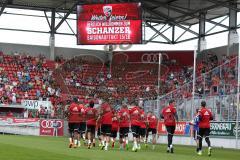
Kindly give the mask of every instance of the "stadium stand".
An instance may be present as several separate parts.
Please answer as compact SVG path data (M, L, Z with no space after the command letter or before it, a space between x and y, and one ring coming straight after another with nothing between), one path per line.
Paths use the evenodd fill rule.
M62 57L57 57L55 61L51 61L42 56L34 57L27 55L16 53L13 55L6 55L0 52L0 84L1 88L0 93L0 104L19 104L23 99L36 100L50 100L54 106L54 113L62 114L64 109L62 104L66 104L70 97L75 96L84 101L94 98L98 102L98 98L107 99L112 99L113 103L118 104L122 101L131 103L141 98L145 100L155 100L157 96L157 84L158 64L150 63L129 63L119 55L113 58L112 64L102 62L98 57L88 56L79 56L67 61ZM208 55L206 59L198 62L197 64L196 95L200 97L205 96L223 95L236 93L236 55L227 56L223 55L219 60L215 55ZM186 65L182 65L175 61L173 64L171 60L164 59L161 68L161 84L160 95L172 95L160 100L163 107L169 98L175 98L180 104L183 98L192 98L192 75L193 67ZM43 116L44 108L38 113L29 112L29 117ZM8 110L2 111L7 114Z

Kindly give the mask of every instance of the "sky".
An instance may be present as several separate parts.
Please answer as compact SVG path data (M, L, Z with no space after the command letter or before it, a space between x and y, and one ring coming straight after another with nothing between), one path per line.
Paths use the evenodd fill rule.
M0 18L0 28L25 29L45 31L49 31L49 27L46 18L42 17L18 16L7 14L3 14ZM24 32L3 30L0 29L0 42L11 43L27 44L36 45L40 45L49 46L49 34L41 33ZM197 40L187 42L173 45L169 45L156 43L151 43L139 45L133 45L129 50L193 50L197 48ZM100 45L96 46L88 46L84 45L84 46L80 45L80 46L76 45L76 37L72 36L60 35L56 34L55 39L55 44L57 47L78 48L85 49L104 50L104 47ZM227 45L228 37L228 32L206 37L207 48L213 48L221 46ZM44 12L38 11L27 10L15 9L6 8L4 12L9 13L26 14L39 15L44 16ZM66 22L64 22L57 32L65 32L72 33ZM68 20L69 25L73 27L71 28L76 32L76 20ZM149 37L154 34L151 30L147 30L145 36ZM210 29L214 25L208 24L206 26L206 30ZM176 34L180 35L183 31L179 29ZM193 29L197 31L199 26L195 25L197 26L193 26ZM228 25L228 18L222 23ZM76 18L76 15L70 15L69 18ZM213 21L218 22L224 18L220 18ZM190 37L190 34L186 34L184 38ZM116 50L121 50L119 46L116 46ZM60 20L61 19L56 19L56 25ZM170 34L171 30L164 33L166 34ZM215 29L218 31L222 28L218 27ZM240 18L238 18L238 25L240 22ZM47 13L48 17L52 13ZM240 35L240 30L238 30L238 34ZM238 13L238 17L240 17L240 13Z

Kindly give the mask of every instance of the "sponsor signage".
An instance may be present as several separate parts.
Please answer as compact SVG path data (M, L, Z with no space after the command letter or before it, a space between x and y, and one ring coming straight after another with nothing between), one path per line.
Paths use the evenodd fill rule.
M240 125L238 131L237 130L236 126L236 122L212 122L211 124L211 128L210 128L211 130L210 135L217 136L233 136L235 137L238 132L239 137L240 135Z
M23 100L21 103L24 108L31 109L35 109L39 110L40 108L41 107L45 107L43 108L47 107L47 109L50 109L52 105L53 104L49 101L45 101L31 100Z
M240 135L240 127L239 127L237 131L236 122L211 122L211 126L210 131L211 129L210 135L213 136L220 136L235 137L238 132L239 137ZM178 122L176 126L175 135L189 135L190 131L190 128L188 123L184 122ZM159 122L158 127L158 133L163 134L167 134L166 127L165 128L164 122ZM239 125L240 126L240 122Z
M0 126L16 126L20 127L18 126L29 127L39 127L39 119L37 118L20 119L15 118L3 117L4 118L0 118Z
M64 132L64 121L62 120L49 120L45 119L33 118L21 119L17 118L1 117L0 120L0 126L3 127L7 128L12 127L20 127L28 129L30 127L38 128L39 130L39 135L52 136L63 136Z
M142 44L142 20L141 7L141 3L121 3L117 4L101 4L81 5L77 6L77 32L78 30L77 39L77 44L94 45L99 44L103 45L108 44Z
M159 54L161 54L161 60L162 62L166 61L175 60L177 59L179 64L184 65L193 65L193 51L115 51L113 54L113 59L115 63L118 62L120 63L122 61L130 63L145 63L158 64L159 62ZM121 59L118 58L120 57ZM186 58L187 57L189 58Z
M62 120L50 120L42 119L44 120L40 120L40 135L51 136L63 136L64 128L64 121Z
M178 124L177 122L175 133L175 135L185 135L186 122L179 122ZM158 133L163 134L167 134L166 128L164 124L164 122L159 122L158 125Z

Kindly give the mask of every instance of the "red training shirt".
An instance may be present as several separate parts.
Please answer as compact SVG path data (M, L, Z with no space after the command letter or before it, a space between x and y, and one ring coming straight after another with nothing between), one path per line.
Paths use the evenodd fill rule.
M97 110L95 108L91 108L89 106L86 110L86 113L87 125L91 125L95 126L96 124L97 114Z
M147 117L149 125L149 128L154 129L156 129L157 128L158 120L156 116L155 115L151 115Z
M104 125L108 124L106 125L112 125L112 119L113 115L112 110L110 105L105 103L105 105L104 103L101 107L102 114L101 119L101 124L106 124Z
M140 109L140 128L144 128L145 129L146 128L147 118L145 114L144 115L144 110Z
M125 128L130 126L130 117L129 110L126 108L122 108L118 113L118 117L120 122L119 123L119 127L121 128Z
M119 126L119 122L117 117L115 113L115 116L113 116L112 121L112 131L118 131Z
M199 115L201 120L200 120L199 124L199 128L210 128L210 122L213 118L212 114L210 110L204 107L202 107L199 111Z
M79 114L80 119L79 117L80 122L85 122L86 120L86 110L87 108L82 104L79 105L80 115Z
M164 119L164 122L165 126L176 126L176 118L175 120L176 108L172 105L170 105L162 109L162 115Z
M79 113L80 115L80 110L79 105L73 102L73 104L72 102L68 109L69 115L68 119L69 123L79 123L80 122L80 118Z
M131 123L132 126L139 126L140 128L141 122L140 124L141 113L140 108L136 106L135 106L128 112L130 113Z

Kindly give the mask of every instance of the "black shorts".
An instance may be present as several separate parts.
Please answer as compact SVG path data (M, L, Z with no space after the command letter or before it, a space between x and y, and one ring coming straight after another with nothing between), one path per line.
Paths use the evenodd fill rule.
M156 134L157 132L156 128L148 128L147 131L147 133L152 132L152 134Z
M99 125L97 132L97 136L100 136L101 134L101 127Z
M141 128L140 127L139 134L141 137L145 137L146 135L146 128Z
M74 132L75 131L79 132L78 131L79 127L79 123L68 123L69 131L70 134Z
M167 133L173 135L174 135L176 126L166 126Z
M120 137L121 138L128 137L129 129L129 127L122 127L119 129Z
M111 136L111 131L112 125L106 124L102 124L101 127L101 134L109 136Z
M86 131L86 122L80 122L79 127L79 133L84 134Z
M209 137L210 133L210 128L199 128L199 131L198 138L203 138L205 135L205 137Z
M133 134L133 137L138 138L140 133L140 126L133 125L135 126L131 126L131 130Z
M117 136L117 131L111 131L111 136L112 138L116 138Z
M97 126L93 125L87 125L87 132L89 132L93 134L94 136L95 134L95 127Z

